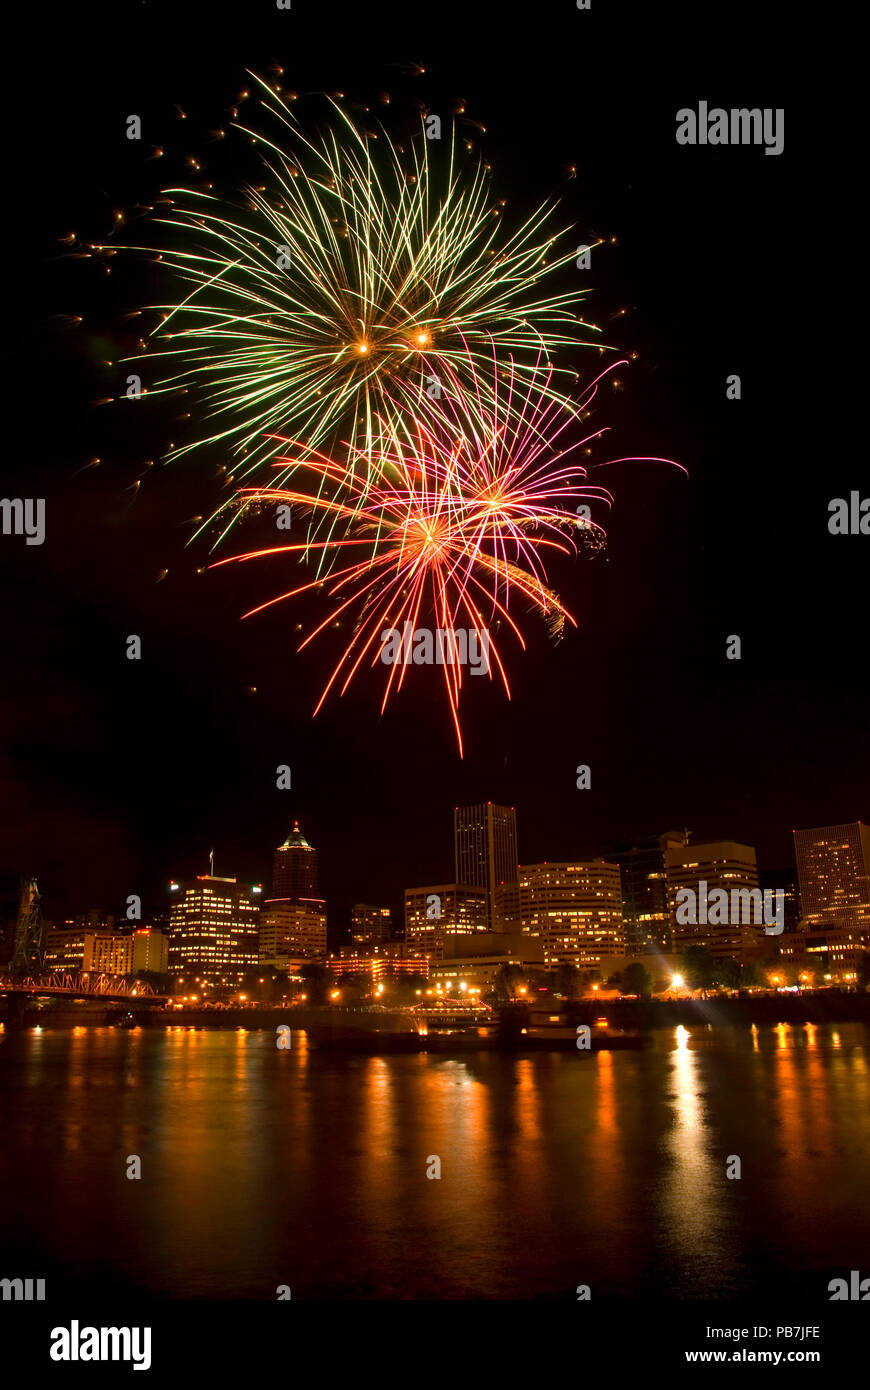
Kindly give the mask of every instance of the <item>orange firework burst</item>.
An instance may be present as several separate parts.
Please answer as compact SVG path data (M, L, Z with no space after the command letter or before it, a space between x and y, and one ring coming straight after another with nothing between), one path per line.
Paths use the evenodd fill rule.
M459 697L470 650L485 654L477 666L492 678L494 665L509 697L510 686L494 631L506 625L524 648L524 638L509 609L520 601L543 616L557 639L572 616L548 586L544 556L547 549L567 554L577 549L578 519L565 503L581 498L611 501L608 491L586 484L586 470L568 457L587 440L559 448L560 437L576 417L548 395L550 368L539 364L530 383L519 388L512 361L504 376L504 391L493 398L463 392L449 372L439 401L423 396L412 410L401 405L381 420L384 447L366 480L355 469L352 449L346 466L285 440L303 456L288 454L276 461L284 473L301 467L314 475L316 487L249 489L238 496L236 507L293 504L306 510L314 523L305 541L252 551L216 563L224 564L283 554L308 559L328 551L336 564L330 573L285 591L250 611L246 617L313 589L324 589L340 603L299 646L303 648L343 613L355 614L354 629L322 693L315 714L337 682L343 694L363 663L389 665L381 710L404 682L408 665L439 664L460 751ZM328 540L313 540L322 519L331 526ZM602 527L590 520L582 524L588 534L603 536Z

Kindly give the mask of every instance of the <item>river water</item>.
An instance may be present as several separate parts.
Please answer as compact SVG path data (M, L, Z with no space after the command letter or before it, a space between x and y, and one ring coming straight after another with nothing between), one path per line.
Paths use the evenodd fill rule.
M285 1284L295 1299L573 1299L582 1283L598 1298L730 1299L788 1293L824 1300L828 1279L868 1263L870 1224L867 1175L870 1138L870 1029L856 1025L660 1031L646 1053L473 1054L456 1061L422 1056L334 1058L307 1048L304 1034L294 1032L290 1051L278 1051L273 1033L250 1031L76 1029L1 1034L3 1275L28 1274L123 1297L272 1299ZM141 1179L127 1178L133 1154L141 1159Z

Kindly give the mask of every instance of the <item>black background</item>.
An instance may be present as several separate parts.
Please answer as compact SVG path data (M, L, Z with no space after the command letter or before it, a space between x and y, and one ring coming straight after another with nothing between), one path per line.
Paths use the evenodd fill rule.
M3 537L2 871L9 915L19 872L37 873L48 918L95 905L112 911L131 891L162 907L169 878L205 871L213 847L216 872L268 883L272 850L297 816L320 855L321 881L336 934L352 901L400 903L403 888L452 876L452 806L492 798L518 807L520 862L601 854L613 840L679 827L755 845L766 868L792 864L791 828L857 819L867 810L867 538L828 535L828 499L867 489L865 444L849 432L860 380L847 346L857 285L851 228L861 180L843 175L846 85L819 90L818 73L831 74L819 33L802 30L790 6L574 5L345 5L299 0L285 13L269 3L174 6L149 3L19 13L7 92L7 426L2 495L47 498L45 545ZM392 120L422 101L438 113L464 97L510 218L557 189L580 241L616 235L619 244L594 253L586 311L610 343L638 354L619 391L600 394L593 423L612 426L603 457L664 454L689 468L624 464L597 477L615 492L607 558L581 559L554 571L554 585L581 625L557 648L528 620L529 652L511 652L512 702L489 681L468 681L461 762L444 702L425 667L380 718L380 678L374 673L309 717L331 666L329 640L298 655L290 606L242 623L244 609L278 591L281 578L236 567L197 577L206 553L186 546L192 517L221 500L215 454L141 472L177 432L178 404L145 405L134 430L124 407L90 404L119 391L118 359L134 331L122 316L154 296L140 269L67 258L60 237L107 241L113 216L185 176L184 159L230 160L209 138L251 70L275 63L313 113L323 90L373 105L388 90ZM754 147L684 148L675 145L675 111L706 99L711 105L785 107L785 153L775 158ZM142 635L143 661L125 660L126 634ZM725 401L725 378L740 373L744 399ZM576 764L592 765L592 790L575 790ZM275 767L292 766L293 791L275 790ZM143 116L143 141L124 138L129 114ZM742 637L742 661L725 660L726 636ZM133 241L146 224L129 220L115 240Z

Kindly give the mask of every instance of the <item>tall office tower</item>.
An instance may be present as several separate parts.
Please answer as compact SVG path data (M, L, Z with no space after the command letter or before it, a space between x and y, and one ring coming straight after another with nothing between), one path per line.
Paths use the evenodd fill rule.
M486 890L448 884L406 889L404 896L405 945L409 951L438 960L442 959L445 936L486 932L488 924Z
M674 834L669 832L661 836L642 839L633 844L623 842L607 857L620 865L622 885L623 913L626 955L633 956L655 951L670 951L672 942L671 922L668 910L664 854L667 845L684 842Z
M518 868L517 914L522 934L542 940L547 965L570 963L585 971L596 968L602 958L625 955L620 869L619 865L602 860L589 861L545 863L523 866Z
M248 971L255 969L258 963L258 928L259 906L258 889L240 886L236 879L202 875L195 879L171 885L172 901L170 924L169 969L187 980L198 977L212 985L237 986Z
M279 899L316 898L318 891L318 858L316 850L310 845L300 831L298 820L284 843L275 850L273 860L272 898Z
M756 954L764 936L755 848L728 841L689 845L671 844L664 851L669 913L671 918L674 951L681 951L690 946L707 947L716 957L729 957L738 960ZM723 907L717 889L727 893L727 906ZM690 900L684 892L677 898L681 890L690 890L695 897Z
M260 919L259 944L259 960L261 965L276 969L289 969L294 961L305 958L325 957L327 948L327 917L325 900L318 898L269 899L263 903Z
M803 926L810 929L830 925L848 929L859 936L865 945L870 944L870 827L861 821L794 832L795 851L799 878Z
M483 890L486 895L487 919L490 930L506 930L499 908L499 888L517 882L517 844L515 808L489 804L455 808L454 823L456 885Z
M280 969L289 967L294 960L325 956L327 947L327 920L325 900L318 896L318 854L301 833L298 822L294 822L293 830L284 843L276 849L273 862L273 896L263 903L260 925L259 958L262 965Z
M390 941L392 936L392 916L390 907L380 907L367 904L355 904L352 909L351 918L351 940L356 950L370 950L376 946Z

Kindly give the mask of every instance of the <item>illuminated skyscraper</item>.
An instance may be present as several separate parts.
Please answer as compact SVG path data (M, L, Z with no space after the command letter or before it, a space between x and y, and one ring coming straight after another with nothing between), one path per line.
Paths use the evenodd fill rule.
M664 855L666 847L684 842L683 838L673 831L663 835L620 845L608 858L620 865L621 875L626 954L630 956L650 952L671 950L671 919L668 909Z
M102 973L119 976L133 973L133 939L131 933L111 933L85 932L84 937L82 968L84 972Z
M302 835L297 821L284 843L274 851L272 897L284 899L316 898L318 890L318 859L317 852Z
M456 886L482 890L486 896L487 920L491 930L504 930L505 926L499 906L501 898L500 889L516 883L518 860L515 809L490 803L454 809L454 825Z
M380 907L367 904L355 904L352 909L351 920L351 941L356 949L363 951L371 949L376 945L390 941L392 936L392 915L389 907Z
M860 936L866 945L870 939L870 826L859 821L814 829L794 831L795 850L799 880L803 927L808 929L830 925L849 929Z
M691 946L707 947L715 956L739 960L756 955L764 934L755 848L733 842L724 841L683 845L672 843L664 851L669 913L671 918L674 951L682 951ZM757 893L757 904L748 901L735 915L732 893L748 895ZM707 906L711 895L720 891L727 895L727 908ZM687 898L685 890L691 890L694 899ZM744 913L752 919L744 920Z
M48 928L46 935L45 967L47 971L62 970L79 971L83 966L85 936L86 928L83 924L71 925L76 919L70 919L60 928Z
M168 954L169 938L165 932L154 926L145 926L134 929L132 936L132 973L143 971L165 973L168 969Z
M519 867L515 911L517 925L524 935L541 940L547 964L570 963L581 969L594 969L603 957L624 955L624 938L620 870L618 865L604 860L544 863Z
M327 947L327 925L326 902L318 896L318 854L301 832L297 821L284 843L274 851L272 897L263 903L260 926L259 952L261 964L281 969L289 968L289 963L302 957L309 958L325 956Z
M486 894L483 889L466 888L448 884L406 889L404 897L405 943L409 952L423 954L434 960L442 959L445 937L457 934L481 933L487 930Z
M264 902L261 912L259 938L259 959L261 965L277 969L289 969L291 962L303 958L325 957L327 946L327 918L325 900L317 898L297 898L293 899L271 899Z
M259 906L258 889L240 887L236 879L202 875L193 880L170 886L173 898L170 922L169 968L173 973L187 977L198 977L214 985L237 986L247 972L256 968L258 961L258 926Z

